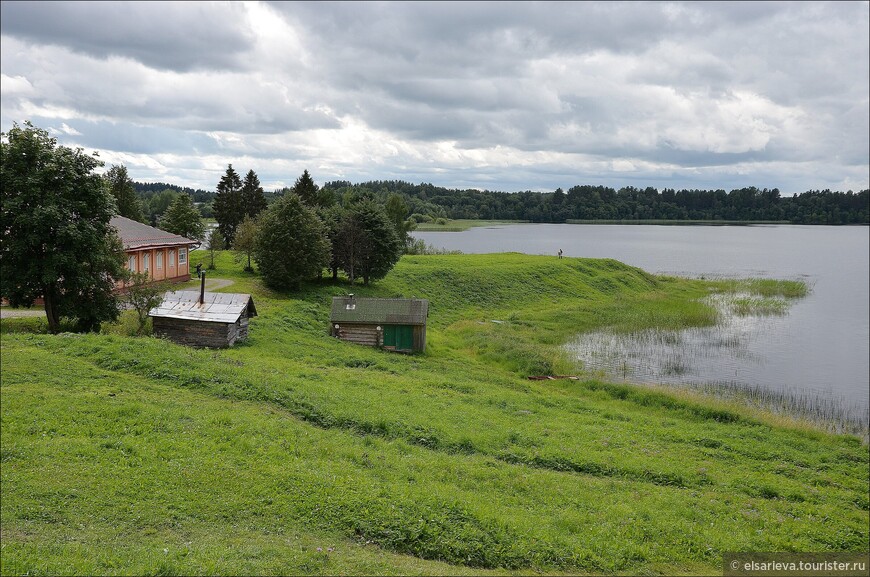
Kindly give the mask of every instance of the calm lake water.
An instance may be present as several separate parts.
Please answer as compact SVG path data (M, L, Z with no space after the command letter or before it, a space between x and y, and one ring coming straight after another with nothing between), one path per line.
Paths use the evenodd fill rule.
M793 301L785 316L749 317L737 318L715 336L690 331L662 343L653 354L661 357L650 363L635 362L629 367L635 380L667 383L700 382L744 384L778 390L805 391L826 396L866 412L870 391L870 227L795 226L787 225L713 226L598 225L523 224L470 229L464 232L417 232L412 235L435 247L469 253L514 252L555 255L561 248L566 256L615 259L653 273L690 277L756 277L806 281L813 291L806 298ZM665 370L676 351L697 345L704 338L726 339L736 346L711 347L693 359L678 358L679 370ZM590 367L603 345L602 334L572 344L579 357ZM609 341L603 346L624 355L647 356L650 350L632 353L624 342Z

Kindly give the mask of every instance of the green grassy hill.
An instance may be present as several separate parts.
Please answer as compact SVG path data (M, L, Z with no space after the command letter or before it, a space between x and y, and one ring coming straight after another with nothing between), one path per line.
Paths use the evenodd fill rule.
M834 435L721 402L601 381L529 381L525 376L576 371L559 346L579 331L703 325L714 322L716 313L697 299L727 284L652 276L612 260L562 259L511 254L404 257L387 279L369 287L316 283L293 295L272 293L223 254L211 276L234 280L223 292L252 292L258 311L247 343L225 351L194 350L151 338L116 335L45 335L32 318L2 322L2 481L0 570L4 574L448 574L517 572L658 574L719 572L724 551L863 551L868 539L868 447L855 437ZM404 356L343 343L327 336L330 297L351 291L361 296L426 297L431 301L427 354Z

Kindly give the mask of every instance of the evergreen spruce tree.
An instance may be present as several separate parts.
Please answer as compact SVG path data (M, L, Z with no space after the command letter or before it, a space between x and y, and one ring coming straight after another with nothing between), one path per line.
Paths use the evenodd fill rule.
M297 289L303 281L316 278L329 263L330 247L326 229L313 209L305 205L296 193L288 193L273 203L259 218L259 227L252 256L267 286L274 289Z
M318 195L319 187L316 185L306 169L300 177L296 181L292 189L306 205L313 207L317 206L319 198Z
M115 200L118 211L118 215L141 222L145 222L143 211L142 204L135 191L132 180L129 178L127 170L123 165L113 165L103 176L106 183Z
M241 192L244 214L248 217L254 219L267 207L267 203L264 191L256 174L253 170L249 170L245 177Z
M389 195L385 204L385 211L393 224L400 239L403 245L403 249L409 245L411 241L410 232L416 228L416 222L408 218L409 214L409 208L403 197L398 194L394 193Z
M205 226L202 220L200 213L193 204L191 197L187 194L182 193L176 198L165 212L160 222L161 229L186 237L193 240L202 240L205 234Z
M239 176L230 164L217 186L213 207L213 212L222 236L228 244L232 244L235 236L235 232L245 215L242 193L242 183Z

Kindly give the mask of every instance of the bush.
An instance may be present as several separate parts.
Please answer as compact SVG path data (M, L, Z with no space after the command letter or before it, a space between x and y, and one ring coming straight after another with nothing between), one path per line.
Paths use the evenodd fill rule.
M148 317L144 324L140 324L138 314L133 310L128 310L121 313L118 319L112 323L103 323L101 326L101 334L107 334L131 337L136 336L151 336L153 329L152 320Z

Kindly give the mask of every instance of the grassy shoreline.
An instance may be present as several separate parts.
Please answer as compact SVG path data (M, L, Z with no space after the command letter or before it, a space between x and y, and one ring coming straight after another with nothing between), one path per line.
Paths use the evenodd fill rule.
M693 226L738 226L761 225L776 225L793 224L789 221L748 221L726 220L675 220L659 219L625 220L615 219L611 220L599 219L593 220L569 219L564 224L601 225L630 225ZM415 230L421 232L462 232L474 227L483 227L500 226L516 224L530 224L530 221L516 220L487 220L458 219L450 220L443 224L433 223L418 223Z
M828 434L783 418L704 397L590 380L528 382L529 374L565 374L575 368L559 347L579 329L701 326L715 322L715 311L700 300L712 292L733 290L724 282L657 277L608 259L562 259L511 254L404 257L391 274L376 286L352 288L358 296L422 296L430 299L428 351L420 356L397 355L335 341L326 334L330 297L351 290L347 284L314 283L293 294L273 293L222 253L213 276L235 281L222 292L251 292L258 308L248 343L226 351L193 350L149 338L118 335L50 335L34 333L39 319L2 319L2 573L365 574L569 573L574 574L708 574L721 572L721 555L729 551L864 551L868 536L868 448L853 436ZM758 290L781 294L798 289L763 282Z
M439 224L435 222L427 223L418 223L414 231L420 232L462 232L474 227L483 227L500 226L514 224L528 224L528 221L514 220L474 220L459 219L455 220L449 220L443 224Z

